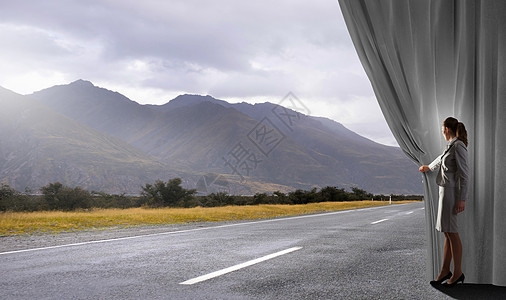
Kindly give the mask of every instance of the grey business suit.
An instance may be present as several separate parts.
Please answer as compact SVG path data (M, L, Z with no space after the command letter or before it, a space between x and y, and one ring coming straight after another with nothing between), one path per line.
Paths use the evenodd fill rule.
M455 206L458 200L466 201L468 198L468 175L467 148L464 143L456 138L454 138L448 144L443 154L436 158L429 166L431 171L439 170L437 175L436 182L439 186L439 202L436 229L442 232L458 232L457 215L455 211Z

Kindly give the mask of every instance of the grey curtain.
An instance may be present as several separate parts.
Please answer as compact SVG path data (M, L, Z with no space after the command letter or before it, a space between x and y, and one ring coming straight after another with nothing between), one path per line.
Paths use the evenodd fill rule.
M363 66L370 80L383 113L394 135L402 149L416 164L413 168L429 163L441 153L446 143L441 134L441 123L447 116L454 116L466 125L469 137L470 194L465 210L458 219L463 247L463 270L466 275L466 282L492 284L506 286L506 152L506 14L506 0L338 0L352 39ZM439 272L442 264L443 234L434 230L438 194L434 174L423 174L425 194L426 233L428 248L427 279L435 278Z

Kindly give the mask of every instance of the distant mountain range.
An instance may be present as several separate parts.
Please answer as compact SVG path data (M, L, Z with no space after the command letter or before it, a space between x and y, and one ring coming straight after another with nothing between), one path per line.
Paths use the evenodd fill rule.
M165 181L174 177L182 177L185 187L196 188L202 193L218 191L240 194L253 194L257 192L290 191L298 188L309 189L314 187L335 186L344 188L359 187L373 193L422 194L422 185L417 169L399 148L378 144L347 129L341 124L329 119L309 116L285 106L268 103L256 104L238 103L232 104L209 96L181 95L163 105L141 105L116 92L94 86L91 82L79 80L67 85L56 86L25 96L0 88L0 181L21 190L27 187L34 190L50 182L59 181L67 185L114 193L139 193L142 185L161 179Z

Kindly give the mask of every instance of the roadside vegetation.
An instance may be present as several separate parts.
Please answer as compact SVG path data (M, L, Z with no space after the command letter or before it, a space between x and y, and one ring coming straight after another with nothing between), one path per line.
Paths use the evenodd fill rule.
M276 192L272 194L261 193L250 196L238 196L225 193L216 193L204 196L197 196L195 190L184 189L181 185L181 179L175 178L166 182L160 181L143 186L142 196L112 195L100 192L90 192L78 187L68 187L58 182L49 184L41 188L42 195L33 195L18 192L6 185L2 185L0 191L0 235L14 235L38 233L101 229L115 227L176 224L180 223L230 221L270 218L387 205L391 196L393 203L404 203L421 200L421 196L384 195L373 195L354 187L350 193L336 187L326 187L319 190L314 189L310 191L298 190L288 193Z
M159 180L152 184L147 184L142 187L142 192L140 196L121 195L92 191L90 192L79 187L68 187L59 182L51 183L41 188L41 195L36 195L18 192L7 185L2 185L0 189L0 212L67 211L86 210L100 208L104 209L117 208L121 209L132 208L160 208L164 207L179 208L234 206L269 204L281 204L292 205L325 202L342 202L368 200L389 200L391 196L392 201L411 200L418 201L422 200L422 196L416 195L411 196L401 195L374 195L358 188L352 188L351 192L346 191L342 188L334 187L325 187L319 190L315 188L309 191L303 190L298 190L288 193L276 192L272 194L260 193L250 196L231 195L224 192L214 193L199 197L195 189L186 189L181 186L181 178L175 178L165 182Z
M232 221L270 218L345 210L388 205L389 201L369 201L328 202L292 205L285 205L279 204L213 207L175 208L139 208L117 209L94 209L68 212L58 211L26 212L5 212L0 214L0 236L45 233L51 233L80 230L92 230L123 227L176 224L181 223L204 222ZM413 201L399 201L394 203L407 203Z

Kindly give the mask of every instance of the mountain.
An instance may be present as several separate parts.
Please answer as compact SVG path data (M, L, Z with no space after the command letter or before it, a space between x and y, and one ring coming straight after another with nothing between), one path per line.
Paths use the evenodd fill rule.
M175 169L183 170L195 177L187 182L203 181L197 174L216 174L226 181L238 189L231 192L245 193L303 188L322 187L327 185L348 188L357 186L373 193L422 194L422 187L418 172L414 166L398 147L390 147L376 143L349 130L337 122L323 118L308 116L282 106L271 103L254 104L238 103L233 104L209 96L181 95L163 105L141 105L115 92L94 86L91 82L80 80L67 85L57 86L34 93L30 97L73 120L104 134L112 136Z
M349 188L357 185L369 191L380 193L422 193L419 175L412 163L398 147L391 147L376 143L353 132L337 122L326 118L306 116L276 104L268 103L253 104L243 103L232 104L208 96L182 95L157 108L163 111L169 111L186 106L195 108L197 104L211 103L233 109L246 115L258 122L267 119L287 137L266 160L261 169L256 171L256 176L283 184L306 188L314 186L336 185ZM292 116L291 120L279 117L284 114ZM250 129L256 125L249 124Z
M96 87L90 81L78 80L70 84L56 86L37 92L31 96L56 111L76 121L89 126L97 130L119 138L128 142L129 139L142 131L147 121L155 118L158 114L146 106L141 105L116 92Z
M169 170L165 164L123 141L118 138L99 132L57 112L45 105L28 97L19 95L0 87L0 182L22 190L26 187L36 189L49 183L59 181L66 184L85 187L91 190L97 190L108 192L139 193L141 183L150 182L162 176L176 176L182 173Z

